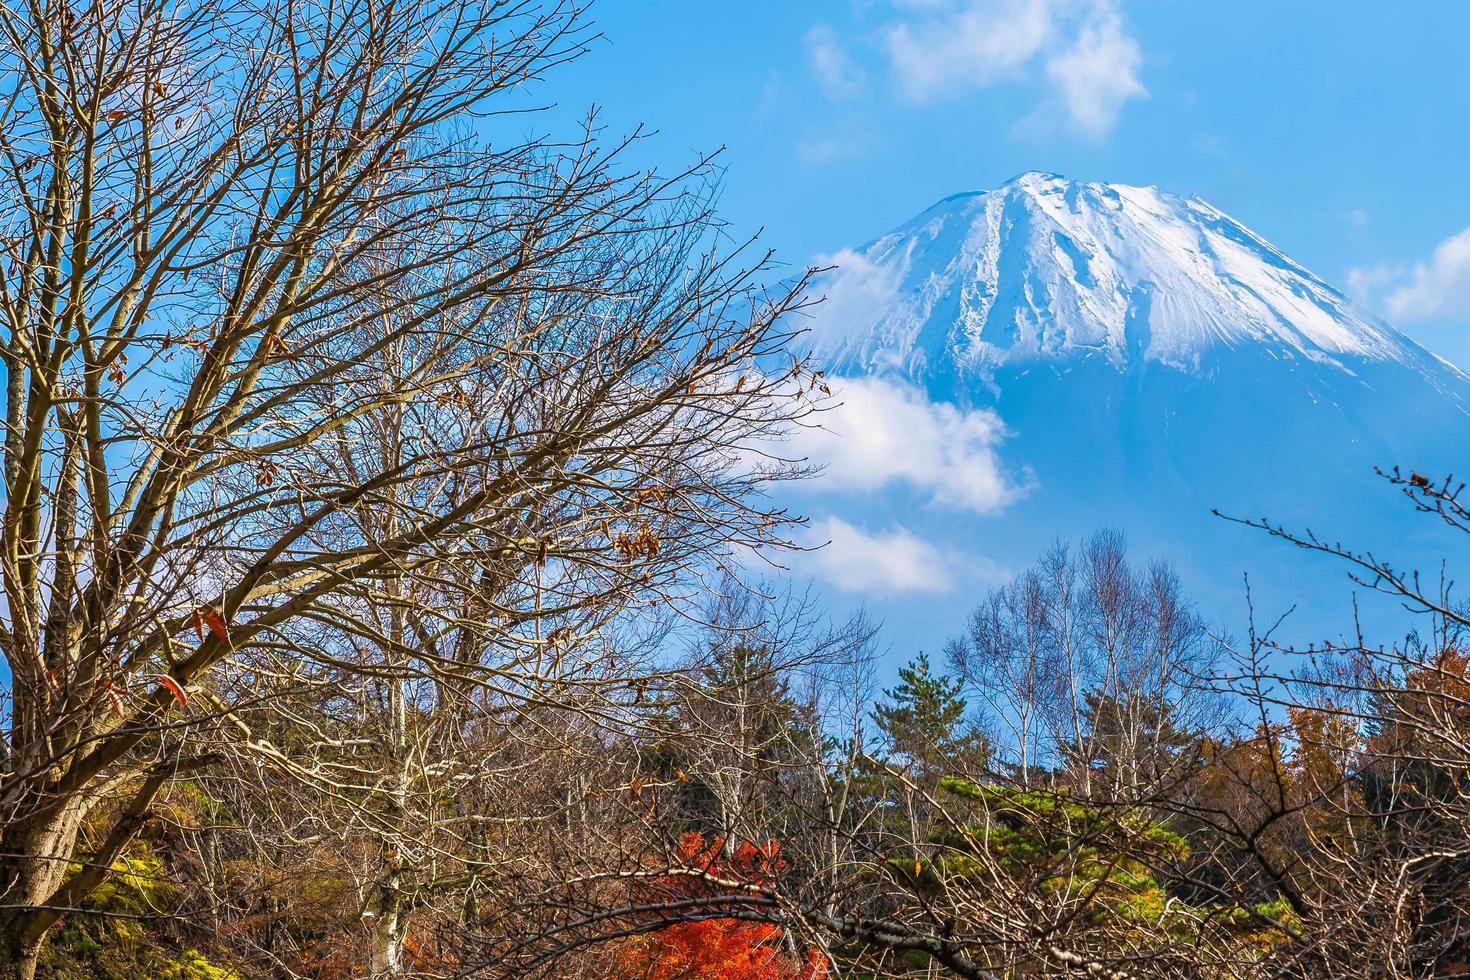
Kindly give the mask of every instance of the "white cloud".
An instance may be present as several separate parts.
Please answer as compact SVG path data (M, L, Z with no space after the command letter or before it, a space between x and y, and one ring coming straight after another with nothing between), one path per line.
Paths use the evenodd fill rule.
M820 352L828 353L841 348L850 340L870 336L879 316L891 308L897 295L903 269L896 265L875 263L865 255L852 249L843 249L833 254L814 256L813 265L828 270L821 279L823 301L813 309L807 327L813 347Z
M883 36L888 59L903 96L920 103L941 96L961 94L1009 79L1025 79L1040 62L1070 124L1079 131L1094 138L1110 131L1125 103L1148 94L1138 75L1142 55L1135 39L1128 34L1115 0L892 0L902 17L886 29Z
M1405 271L1402 266L1386 264L1352 268L1347 272L1346 282L1349 295L1366 306L1375 307L1384 288L1402 280Z
M1145 97L1149 94L1136 75L1141 58L1137 42L1125 33L1116 10L1105 10L1096 21L1085 26L1072 44L1048 60L1047 72L1057 88L1075 126L1089 136L1100 137L1112 129L1123 106L1129 99Z
M861 94L865 86L865 75L848 55L834 30L829 25L817 25L810 29L805 38L805 45L812 69L825 95L831 100L841 100Z
M1409 281L1389 292L1383 308L1391 319L1404 320L1439 316L1470 317L1470 228L1440 242L1427 262L1415 263L1408 274ZM1353 270L1349 278L1350 285L1360 270Z
M902 8L922 10L918 20L898 22L887 30L885 37L889 60L905 95L914 102L985 86L1021 67L1037 54L1055 31L1053 3L1049 0L966 0L956 4L938 2L898 4Z
M816 575L840 590L879 595L919 592L943 592L951 590L950 563L936 547L899 526L884 532L870 533L837 517L827 517L809 527L808 543L817 549L806 557Z
M802 428L793 432L791 454L825 465L823 475L804 484L807 489L819 492L876 490L899 482L906 485L938 504L978 513L995 513L1024 491L1006 477L997 451L1007 432L1000 418L990 410L963 409L951 404L931 402L920 389L894 380L870 377L842 380L835 391L837 405L820 416L821 428Z

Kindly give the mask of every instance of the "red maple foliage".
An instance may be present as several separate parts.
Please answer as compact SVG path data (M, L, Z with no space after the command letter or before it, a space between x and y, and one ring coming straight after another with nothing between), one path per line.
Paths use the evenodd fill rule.
M617 976L633 980L824 980L829 975L821 952L812 949L803 963L786 950L781 929L773 924L730 917L719 917L671 924L621 943L618 955ZM675 864L679 870L661 878L652 892L665 901L703 896L716 901L734 886L771 884L785 867L775 842L759 845L744 841L727 854L724 840L717 837L707 843L700 833L683 836Z

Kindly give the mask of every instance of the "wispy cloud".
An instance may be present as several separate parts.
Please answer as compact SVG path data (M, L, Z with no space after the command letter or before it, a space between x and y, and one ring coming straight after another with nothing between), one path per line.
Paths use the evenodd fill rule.
M1390 318L1406 320L1433 317L1470 317L1470 227L1440 243L1426 261L1415 263L1405 274L1406 281L1387 293L1383 308Z
M850 121L845 123L829 125L825 130L808 133L798 140L796 147L797 160L802 164L809 166L862 156L875 144L876 138L870 127L862 121Z
M1443 317L1447 318L1470 319L1470 227L1438 243L1426 259L1410 263L1389 262L1351 268L1346 276L1348 291L1357 301L1381 312L1392 321L1409 321ZM1365 212L1360 224L1367 225L1367 217ZM1350 223L1359 224L1349 216Z
M1110 132L1127 102L1149 95L1139 76L1142 57L1138 43L1128 32L1116 0L893 0L898 18L882 32L886 54L901 94L914 103L963 94L1007 80L1025 80L1039 72L1051 88L1052 100L1038 111L1041 116L1057 108L1075 130L1095 138Z
M1094 21L1084 25L1080 33L1066 48L1049 59L1046 67L1076 128L1089 136L1100 137L1112 129L1123 107L1130 99L1146 97L1148 93L1137 76L1141 57L1137 42L1125 32L1116 10L1105 8L1099 11Z
M1216 158L1224 156L1225 143L1223 137L1217 134L1207 133L1197 133L1190 141L1189 145L1192 152L1200 156Z
M940 2L895 4L912 15L884 31L888 57L902 91L912 101L925 101L938 96L960 93L991 84L1013 73L1035 57L1052 36L1055 29L1053 4L1044 0L968 0L952 3Z
M825 95L831 100L843 100L862 94L866 83L865 74L849 55L838 35L829 25L820 24L810 29L804 39L807 54L812 71Z
M1405 273L1403 265L1379 264L1370 266L1355 267L1349 270L1346 277L1347 293L1365 306L1376 309L1381 307L1381 301L1386 288L1403 280Z
M897 263L876 263L862 253L852 249L843 249L835 253L814 256L813 266L831 270L824 274L821 284L823 301L813 309L807 325L814 347L826 353L838 349L852 340L869 336L883 312L893 307L903 270Z
M1024 487L1008 478L998 452L1007 430L998 415L985 409L964 409L951 404L930 401L922 390L896 380L869 377L842 380L835 393L837 405L821 416L822 427L799 429L793 436L792 453L825 466L822 476L805 484L809 490L826 493L876 490L901 483L937 505L981 514L997 512L1024 492Z
M898 526L883 531L871 533L838 517L829 517L813 523L808 532L808 544L819 549L808 554L805 562L816 575L840 590L878 596L906 593L936 593L952 590L951 563L934 545Z

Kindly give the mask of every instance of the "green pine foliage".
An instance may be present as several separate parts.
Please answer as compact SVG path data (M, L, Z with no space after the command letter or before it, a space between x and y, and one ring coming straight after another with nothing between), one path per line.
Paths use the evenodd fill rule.
M1137 934L1213 944L1222 958L1263 953L1285 938L1282 928L1294 925L1294 917L1284 900L1264 902L1250 908L1195 905L1180 900L1155 870L1185 863L1191 854L1188 842L1168 826L1131 807L1088 802L1061 790L1041 790L982 783L958 777L943 777L937 785L942 794L960 800L972 815L968 823L941 827L931 835L932 853L890 858L889 873L907 887L934 900L995 888L997 873L1010 879L1013 888L1031 888L1039 900L1084 898L1075 913L1079 922L1108 927L1110 935L1120 926Z
M1162 862L1184 860L1189 850L1183 838L1132 810L1086 804L1062 792L1026 790L947 777L938 784L943 792L974 802L984 818L957 830L940 830L933 840L943 848L929 866L933 884L977 873L982 854L1018 881L1032 881L1041 892L1084 892L1096 896L1094 915L1112 915L1141 925L1159 923L1169 896L1149 869Z
M922 652L899 671L900 684L883 692L885 700L876 707L874 717L889 757L922 779L961 769L973 771L983 768L988 758L988 746L985 737L966 721L967 702L961 695L961 681L933 673L927 656Z

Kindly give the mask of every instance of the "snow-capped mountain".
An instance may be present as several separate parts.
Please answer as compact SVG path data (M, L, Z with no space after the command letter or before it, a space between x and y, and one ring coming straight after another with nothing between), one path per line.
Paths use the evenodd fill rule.
M1264 516L1432 568L1441 556L1469 550L1434 521L1415 514L1372 471L1399 465L1439 476L1470 463L1470 377L1374 316L1240 223L1203 201L1151 188L1070 181L1051 174L1027 173L992 191L955 195L859 250L841 253L816 287L830 300L814 317L808 343L832 374L902 379L936 402L996 412L1009 435L998 451L1003 464L1029 491L999 518L945 516L923 505L883 504L906 527L927 527L1010 567L1018 567L1059 534L1080 534L1102 525L1121 527L1145 548L1166 553L1221 603L1240 594L1240 574L1249 569L1292 602L1308 566L1346 595L1332 565L1304 566L1260 535L1211 517L1212 508L1247 517Z
M1355 361L1394 362L1421 370L1437 381L1454 376L1446 388L1458 398L1464 378L1230 217L1197 198L1180 197L1152 187L1076 182L1031 171L992 191L954 195L858 252L858 273L889 300L815 337L819 351L835 366L872 370L899 368L917 377L937 364L984 376L999 367L1078 357L1102 359L1121 369L1149 361L1188 372L1202 369L1215 351L1243 348L1350 370ZM838 267L837 283L850 272Z

